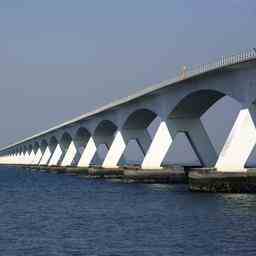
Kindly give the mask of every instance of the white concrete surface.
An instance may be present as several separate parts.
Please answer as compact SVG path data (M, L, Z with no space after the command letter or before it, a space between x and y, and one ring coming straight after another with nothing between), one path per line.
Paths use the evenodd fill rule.
M78 163L78 167L89 167L90 164L97 150L97 147L95 143L93 138L91 137L88 142L84 150Z
M61 164L61 166L70 166L77 152L77 150L74 142L72 140L66 152L63 160Z
M234 125L229 135L227 140L224 145L223 149L222 149L215 167L216 167L218 171L232 172L237 171L246 171L245 164L250 155L256 143L256 131L255 124L249 109L242 109L239 113Z

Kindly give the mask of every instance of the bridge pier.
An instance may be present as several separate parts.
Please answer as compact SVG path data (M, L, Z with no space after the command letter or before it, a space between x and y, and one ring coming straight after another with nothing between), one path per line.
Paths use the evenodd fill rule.
M26 164L25 160L25 156L23 152L21 152L19 159L19 164Z
M69 166L73 163L72 162L76 155L77 151L75 143L72 141L74 140L72 140L69 145L65 153L65 155L62 162L61 161L61 166Z
M28 164L32 164L33 160L34 160L35 156L34 150L32 149L28 156L27 163Z
M57 165L62 154L62 150L59 143L57 143L56 147L51 151L53 152L49 162L48 165L50 166Z
M256 143L255 112L254 106L249 109L245 108L240 111L233 127L222 149L215 167L216 167L217 171L233 172L246 171L245 166L246 162L248 159Z
M39 164L40 161L42 156L42 153L40 148L38 148L34 158L32 162L33 165L35 165Z
M142 164L142 169L162 169L161 165L168 151L174 140L176 135L180 132L184 132L190 141L191 145L202 165L210 167L215 165L217 158L217 154L199 118L190 119L182 118L174 118L161 122L147 153Z
M47 165L48 162L51 156L51 152L49 147L48 144L43 152L42 158L41 159L39 165Z
M97 147L95 142L93 138L94 137L91 137L86 145L84 150L78 163L78 167L89 167L92 160L97 150Z
M116 133L115 137L107 155L103 163L102 167L105 168L118 168L118 164L122 158L124 152L130 140L134 139L136 140L144 155L144 157L152 141L150 135L146 129L142 129L144 130L121 130L123 131L118 130Z

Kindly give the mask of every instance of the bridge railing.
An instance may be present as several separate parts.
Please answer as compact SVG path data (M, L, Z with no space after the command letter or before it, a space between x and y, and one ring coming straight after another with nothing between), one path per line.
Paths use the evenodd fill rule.
M201 65L197 67L192 68L187 70L186 75L183 77L185 78L194 76L198 75L215 70L220 69L224 67L233 65L241 63L254 59L256 59L256 50L255 48L248 51L226 57L223 57L219 60L215 62L210 63Z

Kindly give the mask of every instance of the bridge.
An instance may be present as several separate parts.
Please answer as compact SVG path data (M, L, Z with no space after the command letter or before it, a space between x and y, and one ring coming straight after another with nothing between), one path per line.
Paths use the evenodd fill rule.
M246 171L245 164L256 143L256 130L255 126L256 118L256 49L236 55L221 58L215 62L189 69L185 68L180 75L172 79L147 88L127 97L114 102L74 119L8 146L0 149L0 163L5 164L55 166L68 166L89 167L97 157L97 150L101 144L105 144L109 150L101 165L105 168L115 169L125 164L123 155L130 140L136 140L142 150L144 157L141 168L147 170L157 170L162 168L162 162L174 140L175 136L181 132L185 133L203 167L212 167L221 172L226 171ZM220 153L217 154L200 118L213 104L226 95L238 101L242 107ZM148 127L156 117L162 119L158 128L152 139L148 131Z

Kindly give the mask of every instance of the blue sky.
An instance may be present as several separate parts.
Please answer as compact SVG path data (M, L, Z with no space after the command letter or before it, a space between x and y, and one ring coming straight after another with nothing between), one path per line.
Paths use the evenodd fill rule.
M194 65L204 63L224 55L229 55L256 46L256 35L255 31L256 17L256 2L251 0L218 0L214 1L206 0L160 0L156 1L144 0L110 0L106 1L72 0L40 0L0 0L0 83L1 145L5 145L86 112L110 101L133 92L153 83L170 78L177 73L182 65Z

